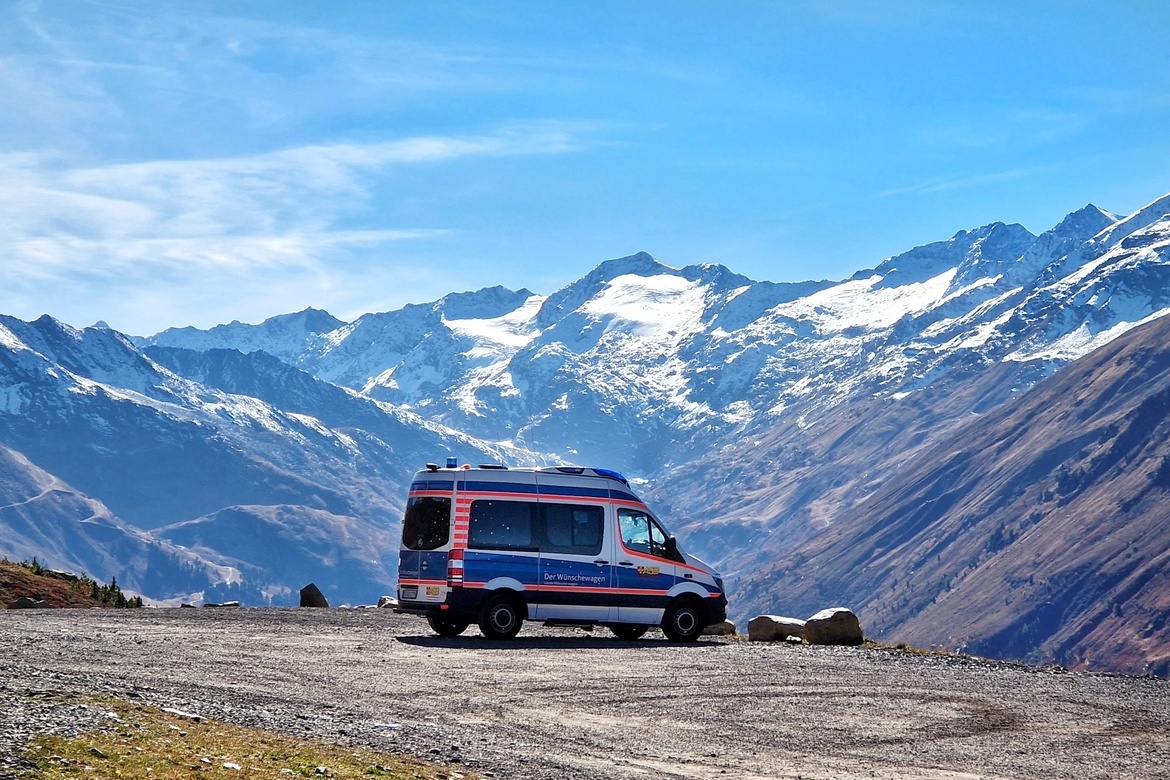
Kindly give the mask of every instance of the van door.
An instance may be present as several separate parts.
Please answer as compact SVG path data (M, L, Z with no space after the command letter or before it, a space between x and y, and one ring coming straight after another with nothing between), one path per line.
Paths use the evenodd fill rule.
M412 487L404 519L399 562L399 598L401 602L423 601L440 602L446 598L448 552L444 549L449 545L452 500L449 482L434 489L422 483L418 488Z
M675 563L667 556L667 535L660 524L643 508L618 506L616 510L617 548L616 565L614 570L619 601L616 618L619 622L646 625L656 625L661 622L667 602L667 593L677 580Z
M604 622L610 619L612 558L605 546L605 508L601 505L542 502L540 506L545 534L541 547L539 592L535 618Z
M606 534L608 486L601 479L580 476L539 474L541 527L542 531L538 593L532 617L543 620L570 620L605 623L612 618L612 534Z

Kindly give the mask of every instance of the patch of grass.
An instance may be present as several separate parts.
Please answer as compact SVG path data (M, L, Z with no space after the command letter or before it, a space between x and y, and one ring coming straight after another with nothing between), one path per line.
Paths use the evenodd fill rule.
M73 738L45 735L34 738L25 755L38 767L18 776L23 780L109 779L154 780L189 780L193 777L239 780L246 778L313 778L317 780L343 780L349 778L388 778L392 780L459 780L473 775L415 759L318 741L306 740L262 730L202 719L197 721L183 715L118 700L104 700L100 705L118 717L110 719L110 727Z
M943 650L922 648L910 646L905 643L890 644L877 642L873 640L866 638L863 642L862 646L869 649L880 650L891 652L903 653L912 655L956 657L960 654L954 652Z

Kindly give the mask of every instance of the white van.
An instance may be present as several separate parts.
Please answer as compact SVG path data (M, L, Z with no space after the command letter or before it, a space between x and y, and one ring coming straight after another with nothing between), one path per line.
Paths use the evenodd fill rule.
M432 628L443 636L456 636L475 622L488 639L514 638L525 619L553 625L608 626L618 638L636 639L656 625L673 641L697 640L705 626L725 620L727 602L721 577L703 562L685 553L618 472L584 467L558 467L510 469L499 466L457 467L450 460L446 469L432 463L416 474L410 488L403 529L399 568L399 611L426 616Z

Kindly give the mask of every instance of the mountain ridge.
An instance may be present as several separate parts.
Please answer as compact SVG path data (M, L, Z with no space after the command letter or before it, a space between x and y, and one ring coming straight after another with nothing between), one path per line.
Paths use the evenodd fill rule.
M550 295L492 287L360 317L347 324L315 310L207 331L175 328L147 338L0 319L0 407L4 443L141 523L124 496L101 494L92 475L139 469L156 488L189 474L176 466L181 446L143 452L118 442L180 442L215 474L202 501L174 508L152 528L205 535L180 539L267 593L288 591L256 544L248 555L225 549L232 527L250 527L286 540L324 526L342 530L353 516L389 532L377 544L392 544L408 476L423 462L448 454L509 464L564 462L618 468L630 476L688 548L725 570L735 610L771 609L756 576L796 554L804 576L832 578L807 551L841 533L852 514L931 458L932 446L970 425L1020 403L1030 388L1170 310L1170 199L1167 195L1122 220L1090 203L1037 236L1015 224L996 222L900 253L846 279L789 283L757 282L715 263L673 269L644 252L613 259ZM57 431L75 462L34 436L34 423ZM371 588L385 586L393 564L383 561L381 573L361 571ZM52 428L55 409L74 409L69 430ZM296 559L326 579L311 551L301 548ZM369 561L357 536L345 554ZM1000 639L1016 653L1025 646L1005 635ZM878 628L902 624L882 616Z
M755 572L751 580L805 607L837 598L859 606L876 635L920 644L959 647L978 654L1005 652L1031 661L1093 667L1096 653L1109 646L1114 668L1136 673L1170 674L1170 630L1166 622L1170 536L1163 532L1160 510L1170 493L1170 448L1166 448L1170 407L1170 317L1138 327L1029 389L1014 403L1004 405L938 441L855 508L840 526L790 553L797 560L820 560L822 575L814 582L791 571ZM946 554L944 565L930 566L925 561Z

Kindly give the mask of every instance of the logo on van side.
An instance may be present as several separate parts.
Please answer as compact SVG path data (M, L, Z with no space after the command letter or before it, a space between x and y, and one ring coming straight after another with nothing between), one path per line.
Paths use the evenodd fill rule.
M660 568L656 566L640 566L636 568L639 575L655 576L660 574Z

